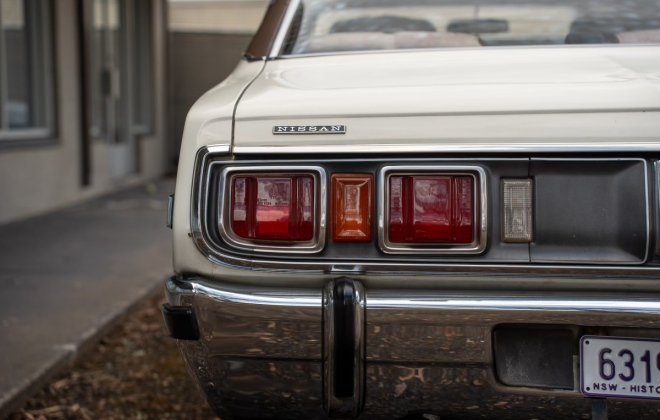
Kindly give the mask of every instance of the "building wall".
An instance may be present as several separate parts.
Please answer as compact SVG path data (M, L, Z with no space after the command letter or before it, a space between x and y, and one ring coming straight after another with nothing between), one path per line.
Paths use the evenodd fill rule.
M0 224L30 217L75 203L132 183L140 182L161 176L166 171L166 112L165 7L164 0L153 0L154 46L153 53L154 67L154 134L138 140L139 172L125 179L114 180L109 177L107 144L92 140L91 147L91 185L83 186L81 180L81 153L82 147L81 132L82 120L80 100L84 76L80 73L77 4L77 0L58 0L52 2L54 46L53 54L56 124L56 141L40 145L15 143L10 147L0 147Z

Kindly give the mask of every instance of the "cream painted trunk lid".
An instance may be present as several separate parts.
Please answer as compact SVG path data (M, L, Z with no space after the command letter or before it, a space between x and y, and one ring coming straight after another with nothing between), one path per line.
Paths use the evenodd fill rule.
M535 150L660 150L660 45L645 46L606 46L503 48L388 52L300 57L269 61L262 72L245 92L237 107L233 146L236 153L255 151L281 152L325 150L346 151L364 150L399 151L432 148L449 151L525 151L530 145ZM306 134L272 134L275 125L338 125L346 125L346 134L328 135Z

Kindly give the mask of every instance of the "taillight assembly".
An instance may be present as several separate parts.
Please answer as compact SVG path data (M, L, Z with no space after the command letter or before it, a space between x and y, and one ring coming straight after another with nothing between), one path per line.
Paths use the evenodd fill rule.
M482 196L486 190L485 172L482 168L469 166L415 166L413 167L386 167L381 170L380 181L381 219L379 225L379 245L384 252L397 253L441 254L446 253L480 253L486 248L486 204Z
M321 167L263 167L236 167L226 168L222 173L220 185L223 197L219 204L220 209L219 228L220 234L227 243L238 248L269 252L318 252L323 248L325 232L325 207L326 183L325 172Z

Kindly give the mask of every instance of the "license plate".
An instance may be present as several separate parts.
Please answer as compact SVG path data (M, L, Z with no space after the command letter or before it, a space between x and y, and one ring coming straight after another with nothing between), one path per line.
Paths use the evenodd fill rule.
M660 399L660 340L594 336L584 336L580 341L581 389L582 393L589 396L654 399Z

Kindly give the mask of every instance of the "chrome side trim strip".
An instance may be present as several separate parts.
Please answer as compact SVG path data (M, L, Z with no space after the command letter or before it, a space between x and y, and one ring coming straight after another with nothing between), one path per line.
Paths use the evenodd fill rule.
M277 33L270 51L268 55L270 59L276 57L279 55L283 45L284 41L297 10L302 0L292 0L288 5Z
M261 154L278 155L329 153L336 154L348 154L367 153L376 155L402 153L471 153L475 152L486 153L535 153L548 152L565 153L588 152L655 152L660 151L660 141L656 142L630 143L577 142L569 143L455 143L420 145L386 144L375 144L361 145L347 144L312 146L234 146L233 153L239 155Z
M326 233L327 191L327 178L325 170L318 166L265 166L235 167L227 167L222 171L219 182L218 207L217 221L220 234L224 241L241 250L279 253L318 253L325 247ZM231 181L236 174L251 174L263 172L288 172L299 174L301 173L311 175L315 178L314 217L315 223L313 240L301 242L282 242L276 246L238 237L232 230L230 220L228 205L231 201ZM210 181L212 163L206 175L206 197L211 197L208 188ZM209 203L207 201L207 212Z
M166 226L171 229L172 229L173 225L173 218L174 202L175 196L176 195L172 194L168 196L167 216L166 217Z
M570 108L535 110L484 111L465 111L425 112L415 113L413 117L456 117L479 116L511 116L534 115L553 115L576 114L586 114L612 112L621 113L656 112L660 111L660 107L651 109L644 107L638 108L627 108L623 109L615 108L608 108L604 109L600 108L574 109ZM379 113L341 114L333 115L332 118L339 118L347 120L355 119L376 118L382 119L400 117L404 118L411 117L411 114L403 112L391 112L389 113ZM274 121L275 123L283 118L282 116L251 116L239 118L241 123L254 122ZM286 119L313 119L320 117L315 114L301 114L287 115ZM426 142L416 146L436 145L434 143ZM615 144L611 140L605 144ZM386 143L386 145L398 145L394 143ZM493 141L489 142L491 143L500 144ZM297 145L286 147L299 147ZM539 143L534 140L533 144Z
M660 267L622 266L559 265L541 264L484 264L450 263L443 264L431 263L421 263L361 262L356 266L356 262L346 261L308 262L302 261L290 262L253 259L250 270L264 272L280 272L318 274L346 274L346 271L338 267L352 266L360 268L350 275L431 275L468 274L492 276L511 276L542 275L548 277L556 276L629 278L634 277L652 277L657 278L660 274Z
M220 144L216 145L212 145L206 146L202 148L198 151L198 153L204 151L204 152L218 156L226 155L230 154L231 150L231 146L228 144Z
M380 169L378 176L378 189L377 193L378 213L378 241L380 249L385 253L394 254L436 255L449 254L479 254L485 250L487 243L487 182L485 169L477 166L444 165L414 166L387 166ZM474 191L474 241L469 244L451 244L444 246L437 244L427 247L411 244L392 243L389 239L389 231L385 228L389 215L389 178L393 175L407 175L428 174L437 173L443 175L471 175L474 179L475 186L479 186Z
M312 57L318 57L344 55L383 54L399 53L432 52L437 52L463 50L475 50L475 47L440 47L436 48L421 48L399 49L377 50L347 51L325 52L269 57L272 59L292 59ZM619 48L644 47L659 47L660 43L649 43L643 44L574 44L532 45L516 45L494 46L488 46L487 50L516 50L533 48L534 50L541 49L570 49L601 48Z
M640 313L653 314L660 314L660 300L628 300L624 301L613 298L609 300L591 299L558 299L539 297L531 299L514 297L497 299L489 298L449 297L445 295L435 296L427 294L423 296L393 296L391 291L389 295L383 292L377 293L369 292L369 309L424 309L497 311L501 310L512 311L584 311ZM539 322L539 319L532 320L528 322Z

